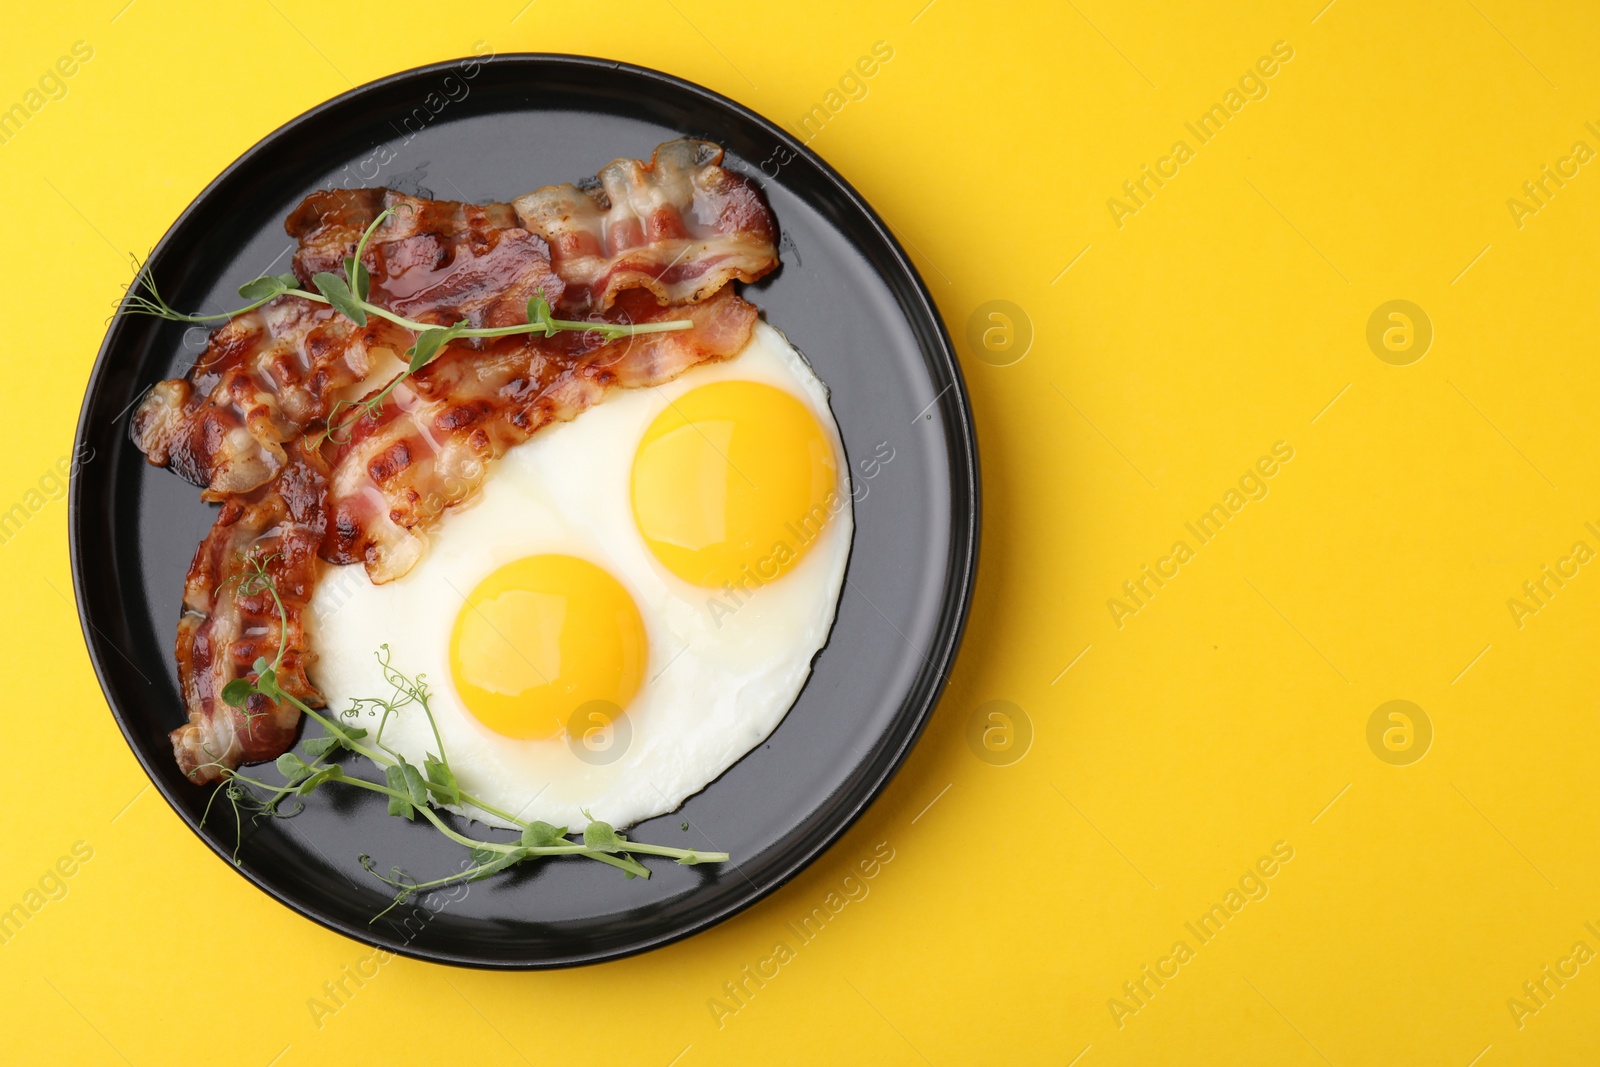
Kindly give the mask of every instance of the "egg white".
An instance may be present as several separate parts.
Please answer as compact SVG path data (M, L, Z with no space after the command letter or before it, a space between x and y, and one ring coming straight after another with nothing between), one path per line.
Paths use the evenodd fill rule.
M430 550L409 574L387 585L373 586L359 567L327 568L313 596L309 636L319 657L311 676L334 710L349 708L354 698L389 694L374 651L387 642L396 669L426 676L440 735L462 789L519 818L581 829L592 816L621 827L673 810L768 737L795 701L833 624L853 532L849 470L825 386L782 333L763 322L737 358L695 368L660 388L623 390L570 422L546 428L496 462L474 500L449 511L432 534ZM754 381L781 389L805 403L834 446L840 507L812 538L805 555L774 582L730 593L687 584L660 566L636 529L629 482L636 448L651 421L673 400L695 387L726 380ZM577 739L517 741L493 733L473 719L453 689L449 659L450 633L467 594L496 568L519 557L558 552L590 560L616 578L635 598L649 643L645 680L620 725ZM438 746L421 710L412 706L389 719L382 741L417 765ZM463 812L493 826L506 821L473 808ZM807 532L796 518L790 543L797 545Z

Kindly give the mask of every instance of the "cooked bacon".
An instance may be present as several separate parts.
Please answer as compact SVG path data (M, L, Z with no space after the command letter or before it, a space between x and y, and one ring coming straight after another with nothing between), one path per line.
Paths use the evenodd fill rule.
M238 316L216 330L187 378L158 382L135 411L132 422L132 439L152 464L168 466L218 499L225 494L249 491L266 483L285 465L285 447L313 423L325 417L341 391L365 380L380 350L402 353L411 343L410 333L375 317L361 328L329 307L296 297L282 297L263 307Z
M408 382L396 387L375 417L363 417L336 456L330 478L330 519L322 549L323 558L336 563L363 563L373 583L389 582L408 572L427 548L427 527L449 508L469 498L483 482L490 462L550 423L569 420L604 398L611 389L661 385L697 364L733 357L747 344L757 317L756 309L726 288L710 299L687 308L661 308L643 289L623 294L611 315L639 322L686 318L696 323L692 330L639 335L603 344L593 333L564 333L548 338L507 337L482 350L454 344Z
M313 448L304 435L324 425L337 401L373 397L413 335L375 316L362 328L317 302L283 296L218 328L188 376L155 385L134 416L131 436L152 464L170 466L223 506L189 569L175 652L188 723L170 734L179 767L195 782L217 781L229 767L276 758L293 744L300 713L256 693L241 710L220 700L224 687L285 646L277 684L312 707L324 702L305 673L316 657L306 644L305 615L323 561L363 564L372 582L388 582L406 573L425 551L430 524L482 486L489 463L545 426L573 418L617 388L661 385L697 364L732 357L748 343L758 313L726 284L759 279L777 266L775 222L759 193L745 178L721 167L722 149L705 141L683 140L660 145L650 162L615 160L590 183L543 188L510 205L424 200L386 189L322 191L308 196L285 223L298 243L293 269L303 285L320 271L338 272L378 213L393 209L365 250L372 302L418 322L498 327L525 322L527 301L538 292L568 317L597 316L614 323L692 319L693 329L606 341L595 332L456 341L352 426L348 437ZM285 609L282 624L272 592L249 581L261 565Z
M732 280L755 281L777 267L776 224L760 193L745 177L720 167L724 150L708 141L685 139L660 144L649 163L619 158L605 167L591 183L548 186L519 198L513 204L523 225L548 240L553 264L567 286L563 308L579 313L607 310L622 290L647 288L661 304L685 304L705 300Z
M327 271L342 274L343 260L353 252L363 232L383 209L387 188L369 188L317 190L306 196L285 221L285 231L298 242L292 261L294 272L303 285L308 285L316 273Z
M294 257L295 273L306 287L321 270L340 274L345 257L352 254L363 232L384 208L394 211L374 234L362 259L371 277L370 301L415 321L448 326L465 318L475 327L500 327L526 322L526 305L540 291L553 306L561 301L565 285L552 269L548 246L543 238L521 227L510 204L479 205L417 198L388 189L321 190L308 196L287 220L285 229L300 242Z
M191 780L202 783L222 778L224 768L272 759L291 748L301 714L295 707L253 693L244 709L227 706L220 697L224 686L235 678L250 677L257 657L276 658L282 624L271 591L248 584L252 558L260 561L283 603L288 641L276 680L283 690L315 707L324 702L305 674L315 657L305 645L303 618L315 586L319 564L317 553L326 525L327 469L320 457L296 444L289 450L287 462L272 481L250 493L229 496L188 570L176 644L180 684L189 722L170 734L177 762Z
M372 357L381 348L399 354L411 345L411 333L375 317L359 328L326 305L286 296L219 327L187 378L158 383L137 410L133 424L134 441L152 463L170 466L187 479L210 490L213 497L260 487L284 465L284 445L325 417L344 390L359 386L377 364ZM528 298L542 291L551 302L559 301L565 285L552 269L545 240L520 227L509 204L475 205L418 199L388 189L320 191L307 197L286 222L286 230L300 242L293 263L303 286L322 269L338 272L368 226L386 206L395 210L375 234L363 259L371 278L371 301L416 321L448 325L467 318L474 326L505 326L525 321Z

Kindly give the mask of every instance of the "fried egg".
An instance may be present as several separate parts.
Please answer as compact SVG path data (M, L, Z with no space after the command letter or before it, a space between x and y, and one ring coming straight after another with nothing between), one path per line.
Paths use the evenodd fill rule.
M849 471L824 384L780 331L759 322L747 348L733 360L694 368L660 388L624 390L570 422L546 428L497 461L476 498L446 514L425 557L404 578L375 587L358 566L325 570L312 601L310 630L319 658L311 676L336 711L391 692L376 652L383 643L396 670L426 677L438 736L414 704L388 717L380 740L416 766L442 745L462 788L496 810L461 809L489 825L509 826L506 815L581 829L591 816L621 827L673 810L768 737L795 702L832 627L853 531ZM349 721L374 731L377 719L365 714Z

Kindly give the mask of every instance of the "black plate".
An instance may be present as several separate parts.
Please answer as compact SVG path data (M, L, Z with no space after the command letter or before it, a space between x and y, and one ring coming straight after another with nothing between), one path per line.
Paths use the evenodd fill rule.
M634 827L638 840L727 850L734 864L688 868L651 860L652 879L631 881L602 865L569 861L531 864L368 924L389 896L356 862L359 853L428 877L455 871L463 852L429 828L385 817L381 797L325 788L301 815L248 827L239 855L242 874L291 908L350 937L419 958L484 967L539 968L599 961L662 945L725 919L785 882L840 836L882 789L919 735L945 682L966 616L974 574L979 510L975 446L967 398L947 334L921 278L881 220L837 173L774 124L706 89L649 69L572 56L511 55L417 68L353 90L292 121L247 152L193 201L149 258L163 294L178 308L225 309L239 284L286 263L285 216L306 192L331 185L385 185L453 200L505 200L548 183L576 180L618 156L647 157L656 144L688 133L725 146L729 165L762 183L783 233L781 270L744 293L807 354L828 386L855 478L866 486L835 630L797 704L771 738L678 811ZM128 409L154 381L186 372L205 332L138 315L112 325L89 382L76 443L93 454L72 481L70 537L78 604L88 649L117 722L146 771L174 809L221 857L234 852L232 817L199 823L208 794L179 775L166 734L183 721L172 648L184 573L215 512L177 475L147 466L128 438Z

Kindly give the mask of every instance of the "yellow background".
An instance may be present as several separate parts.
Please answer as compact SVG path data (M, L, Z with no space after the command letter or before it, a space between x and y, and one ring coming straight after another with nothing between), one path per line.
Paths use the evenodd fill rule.
M278 124L357 83L473 49L581 51L654 66L710 86L791 127L880 39L895 57L813 141L908 241L955 336L984 301L1010 300L1032 321L1032 350L1002 367L961 346L982 444L986 524L976 606L948 694L905 768L855 830L789 887L712 932L637 959L560 973L494 975L395 959L319 1028L306 1002L369 952L261 895L202 846L152 791L117 732L90 670L70 600L65 503L51 501L2 546L0 909L12 905L78 840L95 855L0 953L7 1062L310 1064L371 1055L539 1063L1005 1063L1540 1064L1593 1062L1600 1031L1600 963L1590 962L1519 1028L1506 1002L1600 927L1595 760L1600 567L1587 565L1519 629L1506 602L1600 523L1593 259L1600 232L1600 167L1589 163L1520 227L1506 203L1600 124L1593 8L1489 1L1185 4L905 2L767 7L702 2L425 4L69 2L8 5L0 54L0 105L19 99L79 39L95 56L0 154L0 203L7 204L0 296L7 403L0 424L0 510L19 500L70 447L83 384L129 266L215 174ZM1279 440L1296 450L1269 486L1120 629L1106 605ZM719 1029L707 1004L882 841L895 857L825 931ZM1383 762L1367 744L1368 717L1389 699L1413 700L1433 724L1432 750L1408 767ZM1424 308L1436 335L1421 361L1393 367L1367 347L1368 316L1397 297ZM980 760L967 741L975 708L1009 700L1032 722L1032 748L1009 766ZM1185 929L1280 840L1295 857L1203 948ZM1294 55L1209 145L1184 130L1280 40ZM1182 138L1196 156L1119 229L1106 202ZM1182 938L1197 954L1120 1028L1107 1003Z

